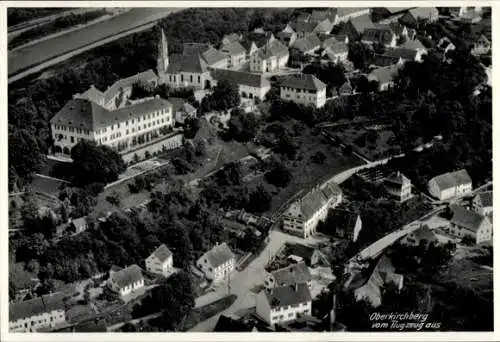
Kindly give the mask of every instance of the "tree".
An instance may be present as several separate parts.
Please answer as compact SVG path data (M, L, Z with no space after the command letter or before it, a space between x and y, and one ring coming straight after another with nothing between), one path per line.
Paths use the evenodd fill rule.
M254 191L250 193L249 200L247 205L246 210L253 213L261 213L266 211L270 209L272 198L271 194L260 184Z
M290 170L280 163L276 165L269 171L265 174L265 178L267 182L281 188L287 187L292 178L292 176Z
M289 135L285 134L283 134L279 139L275 149L276 152L286 156L287 158L292 160L296 158L297 152L297 148L296 146L293 142Z
M194 171L194 167L185 160L179 157L172 159L172 163L174 167L177 174L183 175Z
M104 145L98 145L94 142L89 142L85 140L81 140L71 151L71 156L73 160L73 179L74 183L81 186L92 183L108 183L118 179L118 175L126 170L126 166L122 158L119 154L109 147Z
M317 164L324 164L324 161L325 163L327 157L326 156L323 152L319 151L316 152L316 153L311 156L311 161Z
M187 118L184 122L183 126L184 128L184 137L187 139L194 139L197 133L201 126L200 122L198 118Z
M241 184L242 178L242 172L240 164L236 162L231 162L226 164L223 168L216 173L216 177L218 185L222 186L226 186L237 185Z
M111 194L106 197L106 200L110 203L116 206L118 206L120 203L120 194L115 191L114 190Z
M195 142L195 152L196 156L202 157L206 155L207 151L206 144L204 140L202 139L195 139L194 144Z
M248 142L254 138L258 130L259 122L255 114L251 113L246 115L240 110L233 110L231 113L231 117L228 123L228 130L226 134L227 138L242 142Z
M211 97L213 105L212 109L223 111L239 106L241 100L240 99L238 85L231 81L224 80L220 80L214 88Z
M372 54L371 50L364 44L360 42L350 42L349 45L348 59L352 62L355 68L363 70L366 69L371 62Z
M9 171L12 167L11 176L13 182L15 179L23 181L29 180L34 173L38 172L45 162L44 152L45 146L42 146L42 143L30 132L24 129L17 129L11 128L9 132L8 140L9 144L8 149L8 153Z

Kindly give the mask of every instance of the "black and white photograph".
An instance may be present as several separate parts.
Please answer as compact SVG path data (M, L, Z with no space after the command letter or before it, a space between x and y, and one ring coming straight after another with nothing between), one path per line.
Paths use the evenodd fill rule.
M203 8L186 1L170 6L168 1L153 4L132 2L128 7L98 7L78 1L3 3L6 88L2 121L8 149L4 162L6 199L2 259L3 304L9 309L1 334L37 340L40 333L78 338L76 333L105 333L112 340L114 333L174 333L228 333L267 333L345 333L370 333L374 339L380 333L439 333L443 332L494 333L493 242L492 5L452 7L393 7L413 2L371 3L373 7L346 7L346 3L273 2L257 8L250 2L206 2Z

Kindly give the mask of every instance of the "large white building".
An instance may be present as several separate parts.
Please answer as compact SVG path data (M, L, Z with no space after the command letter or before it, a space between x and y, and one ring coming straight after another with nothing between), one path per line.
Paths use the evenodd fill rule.
M223 280L228 277L235 268L236 258L234 254L231 250L226 243L222 243L215 246L210 250L203 254L198 260L196 264L198 268L202 270L205 275L207 279L217 282Z
M428 187L429 191L432 196L441 200L446 200L455 197L463 196L472 192L472 181L469 175L466 170L463 169L458 171L446 173L435 177L431 179L428 183Z
M289 53L288 48L275 38L271 38L268 42L258 49L258 51L254 53L250 56L250 71L253 72L263 73L266 72L275 72L285 67L288 61L289 57Z
M310 105L316 108L320 108L324 106L326 102L326 85L313 75L307 74L302 74L298 75L291 75L284 78L280 85L280 98L284 100L291 101L305 105Z
M119 151L126 151L149 140L167 132L169 128L173 127L175 122L172 111L172 105L167 101L158 97L148 99L114 110L109 110L101 105L90 100L77 97L71 100L50 120L53 140L54 140L54 154L62 153L69 156L72 148L81 140L93 141L100 145L105 145L115 148Z
M11 304L9 306L9 332L35 332L42 328L54 327L66 322L66 311L63 297L59 293L54 295L45 295L41 297L37 297L30 300Z
M489 218L476 212L454 204L451 208L453 216L450 222L450 232L460 238L467 236L471 237L478 244L492 241L493 235L493 228L492 223Z
M146 269L150 272L163 275L163 276L167 277L172 274L173 270L174 270L173 265L173 255L171 251L162 243L145 261Z
M302 198L292 204L283 215L283 229L292 234L307 238L315 234L318 223L326 218L329 209L336 207L342 201L342 191L336 183L330 182L320 186L316 187L309 192Z
M141 270L139 266L134 264L124 269L120 269L116 271L110 271L110 276L108 280L108 285L110 289L118 293L122 296L128 295L140 289L144 288L144 278Z
M293 321L303 316L311 316L312 304L311 294L308 285L305 283L294 283L296 284L262 290L257 296L256 301L256 313L259 316L270 325Z
M266 94L271 88L271 83L263 74L251 73L236 70L218 69L213 69L211 72L212 81L215 86L219 80L224 80L232 82L238 85L240 97L253 99L258 98L263 101Z

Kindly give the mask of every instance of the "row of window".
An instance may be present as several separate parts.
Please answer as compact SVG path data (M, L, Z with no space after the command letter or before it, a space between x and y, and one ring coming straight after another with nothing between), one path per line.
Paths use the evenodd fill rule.
M272 310L276 312L282 311L286 311L292 308L297 308L301 306L307 306L308 304L307 302L303 302L305 303L294 304L286 306L278 307Z
M76 133L80 134L89 135L90 134L90 130L86 129L70 127L68 127L61 125L54 125L54 128L57 130L69 131L69 132L73 133L77 132Z
M36 320L34 319L30 321L26 322L13 323L10 325L12 329L25 328L27 328L31 326L38 325L43 324L41 323L48 324L55 321L54 320L54 316L51 316L50 319L46 317L45 318ZM63 319L64 317L64 313L60 313L56 318Z
M174 83L177 82L177 78L176 75L169 75L169 81ZM198 75L197 78L197 83L200 84L201 84L201 76ZM189 75L189 82L192 83L193 83L193 75ZM180 77L180 81L183 82L184 82L184 74L181 74ZM187 80L187 77L186 78Z
M312 90L308 90L304 89L294 88L282 86L281 88L286 91L292 91L298 93L304 93L315 94L319 91Z

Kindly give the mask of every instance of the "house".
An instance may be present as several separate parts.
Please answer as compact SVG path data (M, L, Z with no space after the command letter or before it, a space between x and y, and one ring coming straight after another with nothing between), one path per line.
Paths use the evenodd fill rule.
M388 25L392 31L396 36L398 40L401 39L405 40L409 39L410 34L409 33L409 29L405 26L398 22L389 22Z
M162 29L158 50L157 70L160 82L168 85L173 88L184 87L192 87L196 89L202 89L211 87L210 73L208 68L226 68L228 63L228 59L227 55L217 50L208 44L192 43L185 43L183 46L183 52L175 54L169 55L168 42Z
M210 71L213 84L217 84L218 81L223 80L227 80L236 83L239 87L239 92L241 97L253 99L256 98L264 100L266 94L271 88L271 82L262 74L245 72L244 71L221 69L214 69Z
M285 286L289 286L293 285L297 283L306 283L310 290L312 283L312 276L310 271L307 265L303 262L299 262L299 263L288 266L277 270L267 275L267 276L264 282L265 289L272 289L278 287Z
M119 80L109 86L103 93L92 84L89 89L84 92L73 95L73 98L88 100L101 106L111 111L117 109L126 105L127 101L131 96L134 85L139 84L137 85L149 86L154 89L158 85L159 79L152 69Z
M197 109L189 103L188 102L184 102L176 112L175 117L176 122L180 124L184 124L185 120L188 119L196 118L197 114Z
M372 266L365 270L355 274L345 283L345 287L349 290L352 290L356 301L365 300L375 308L382 304L382 294L383 288L390 284L394 285L400 291L403 287L403 275L396 273L395 269L390 260L387 256L383 255L375 262L371 264L375 266Z
M74 233L78 234L84 231L88 228L88 223L87 218L86 216L75 219L71 220L71 221L68 228L69 228L69 230L74 232Z
M234 68L239 66L245 63L247 50L245 48L239 41L228 41L230 42L223 43L220 47L219 51L226 55L228 59L227 62L227 68Z
M198 268L202 270L205 275L207 279L217 282L224 279L229 276L231 272L235 269L236 257L225 242L215 246L210 250L205 253L198 259L197 264Z
M289 24L287 24L285 28L276 35L276 37L281 43L287 47L288 47L292 46L297 39L298 38L297 34Z
M398 48L408 50L415 51L417 52L417 56L416 61L421 61L421 56L425 54L427 54L427 48L423 45L419 39L408 39L405 43L401 44Z
M324 106L326 102L326 84L325 84L313 75L309 74L300 74L298 75L290 75L284 78L280 83L280 98L284 100L295 102L300 104L312 106L316 108L320 108Z
M173 255L171 251L164 245L166 244L161 244L157 249L153 251L153 253L145 260L146 270L152 273L160 274L166 277L172 274L173 270L174 270L173 265Z
M338 90L338 95L341 96L347 96L351 95L355 93L353 88L348 79Z
M343 210L335 210L334 214L335 222L335 235L341 238L346 238L356 242L359 236L359 234L362 228L362 221L360 215L349 211Z
M493 229L492 222L487 217L476 212L457 205L450 206L453 213L453 217L450 221L450 232L454 235L460 238L467 236L473 238L476 242L478 244L492 241Z
M411 246L418 246L421 244L431 244L437 242L438 240L434 232L426 225L421 225L420 228L410 233L401 240L401 243Z
M342 22L348 22L349 20L353 20L358 18L361 17L369 17L370 13L370 8L360 8L338 7L337 10L336 17L336 21L333 23L336 25Z
M338 41L334 38L325 40L322 44L323 50L324 48L323 55L328 55L329 59L335 63L341 63L346 61L348 57L348 51L349 53L348 47L346 43Z
M292 49L299 52L300 54L305 55L311 55L321 48L321 42L317 35L315 34L309 34L305 36L305 37L297 39L294 43L292 47Z
M487 216L493 213L493 192L491 191L486 191L484 192L478 193L473 199L472 204L473 210L482 215Z
M403 63L409 61L422 62L422 56L418 51L414 50L407 49L401 48L394 48L396 49L386 50L383 56L398 61L397 63Z
M397 76L400 65L396 64L397 65L392 65L384 67L380 67L371 71L367 78L370 81L375 81L379 83L378 91L386 91L394 85L394 78Z
M313 9L308 21L316 23L321 22L328 19L329 20L334 24L337 20L337 9L335 8L326 8L322 9Z
M278 324L283 322L292 321L303 316L309 316L313 313L311 312L312 301L311 294L308 285L305 283L296 283L293 285L284 286L274 288L270 290L266 289L261 291L257 296L256 301L256 314L270 325Z
M428 183L428 188L431 195L432 196L441 200L446 200L455 197L457 197L468 194L472 192L472 181L469 175L465 169L464 169L453 172L449 172L435 177L431 179Z
M389 194L400 202L403 202L407 200L412 197L411 191L412 185L410 180L403 174L398 171L391 174L384 179L384 186L386 190Z
M249 61L250 59L258 50L257 44L253 41L243 40L245 41L240 42L242 46L246 49L246 61Z
M144 278L140 267L134 264L123 269L119 269L115 267L112 272L110 269L110 276L108 280L108 285L110 289L118 293L122 296L128 295L140 289L144 288Z
M297 19L296 21L289 23L289 25L296 33L298 38L303 38L308 35L313 34L329 34L332 30L334 25L332 21L328 19L326 19L319 21L310 21L309 19L305 21Z
M329 209L336 207L342 201L342 191L336 183L330 182L320 186L316 186L304 196L290 205L283 215L283 229L287 232L307 238L315 233L318 223L326 218Z
M292 260L298 263L303 262L309 267L315 267L321 265L330 265L326 257L319 249L312 247L307 246L300 244L288 244L287 247L286 252L288 256L288 259Z
M369 15L361 15L363 16L356 17L349 20L342 27L339 33L348 36L351 41L360 39L366 29L375 28L375 24L372 21Z
M238 42L242 40L243 38L242 34L236 33L231 33L233 34L224 35L222 39L222 44L227 44L231 42Z
M253 72L263 73L266 72L275 72L284 68L288 61L289 57L289 53L288 48L284 45L277 39L273 39L268 43L259 48L257 52L253 54L250 58L250 71Z
M390 48L394 48L397 43L397 37L396 35L389 26L377 25L376 27L370 28L365 29L361 37L361 42L371 45L376 44L380 44L386 47Z
M436 22L439 18L439 13L437 7L414 7L416 8L409 9L404 15L399 18L399 22L404 25L412 28L416 28L421 20L429 22Z
M491 48L491 44L487 37L485 35L481 34L477 40L475 40L471 49L471 54L477 56L486 54L490 52Z
M163 134L165 128L173 127L174 123L171 103L159 97L155 97L130 105L113 110L109 110L102 106L87 99L75 98L67 102L50 120L52 135L54 143L53 149L56 154L63 154L69 156L73 147L81 140L88 140L93 141L100 145L106 145L115 149L120 153L131 149L137 145L149 140L153 137Z
M53 328L59 325L66 323L66 309L62 294L54 294L52 295L46 295L17 303L11 303L9 306L9 332L35 332L44 328Z

